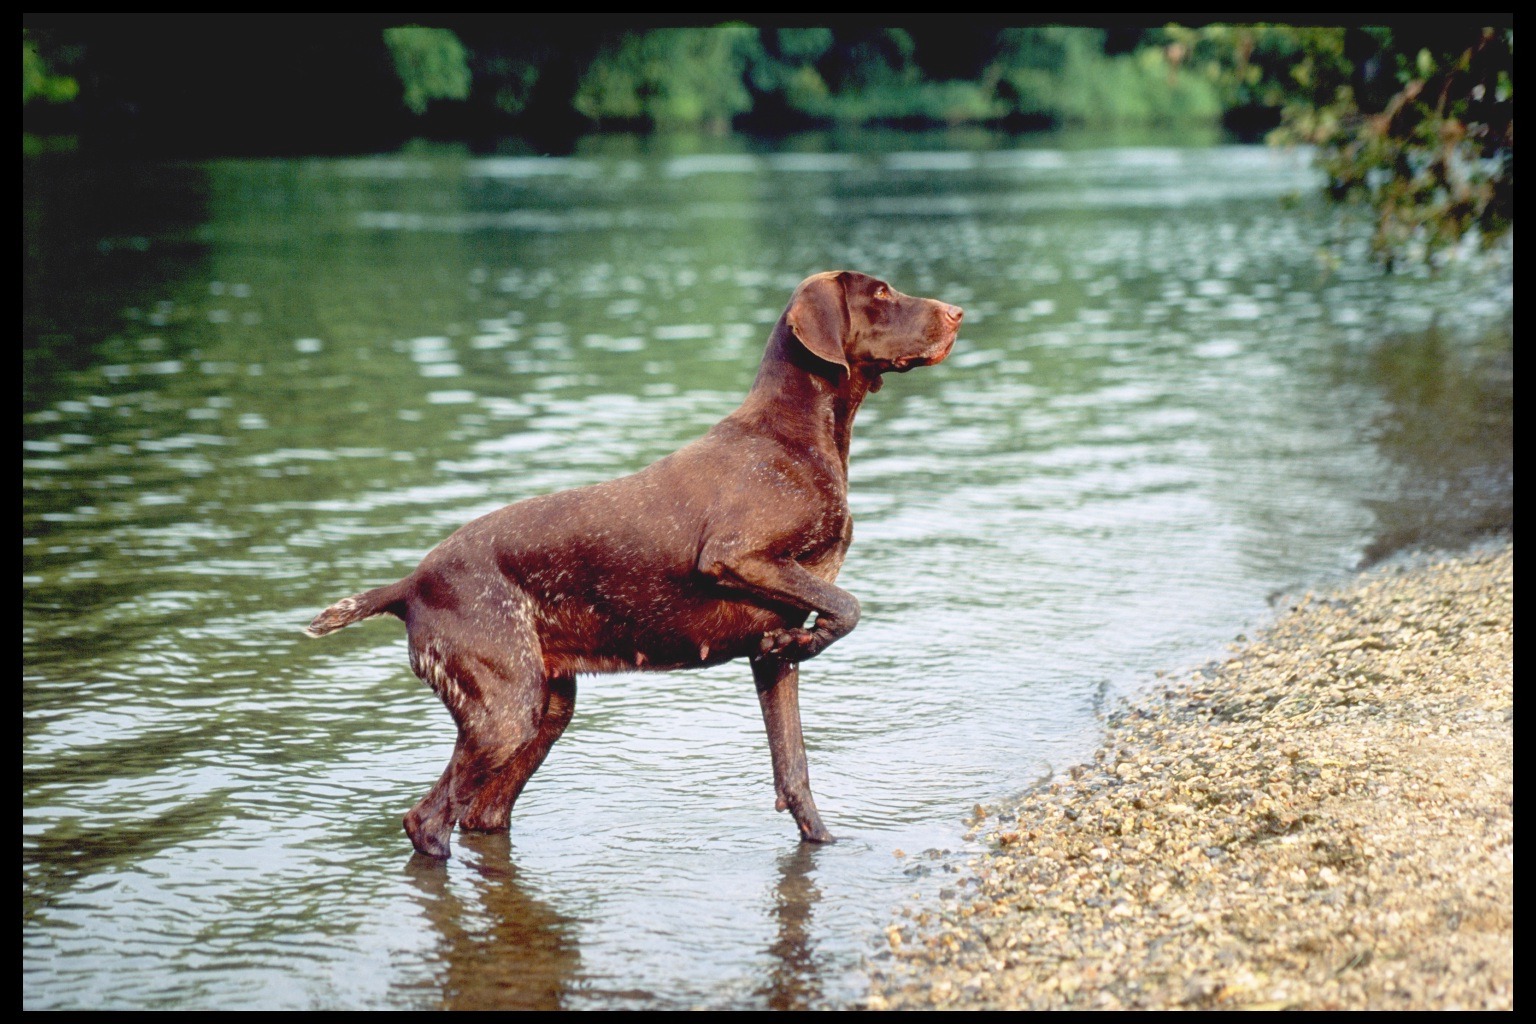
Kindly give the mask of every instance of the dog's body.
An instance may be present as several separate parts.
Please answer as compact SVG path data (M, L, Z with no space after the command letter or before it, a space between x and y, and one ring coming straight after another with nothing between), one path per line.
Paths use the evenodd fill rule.
M337 602L305 630L315 637L385 611L407 624L412 668L443 699L458 727L458 744L440 780L403 821L417 851L447 858L451 829L505 830L515 799L572 717L576 673L692 668L750 656L770 742L779 809L790 809L805 840L829 841L809 788L798 710L798 665L850 631L860 617L857 599L833 584L851 540L846 464L854 414L885 373L935 363L949 354L963 311L935 300L906 297L864 274L828 271L803 281L771 335L757 379L743 405L702 438L626 478L518 502L470 522L437 546L405 580Z

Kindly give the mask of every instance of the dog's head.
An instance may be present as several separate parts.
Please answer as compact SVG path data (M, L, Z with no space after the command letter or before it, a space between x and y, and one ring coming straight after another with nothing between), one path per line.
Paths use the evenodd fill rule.
M910 296L899 292L880 279L854 271L828 271L811 276L798 285L785 316L794 335L813 354L849 374L857 372L870 381L871 390L879 387L883 373L939 363L947 356L954 344L963 315L962 308L933 299Z

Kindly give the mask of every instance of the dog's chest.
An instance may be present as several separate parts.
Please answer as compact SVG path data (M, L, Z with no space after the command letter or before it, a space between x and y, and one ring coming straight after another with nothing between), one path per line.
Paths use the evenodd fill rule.
M831 503L807 526L795 559L810 572L829 582L835 579L843 564L852 538L852 515L844 502L835 505Z

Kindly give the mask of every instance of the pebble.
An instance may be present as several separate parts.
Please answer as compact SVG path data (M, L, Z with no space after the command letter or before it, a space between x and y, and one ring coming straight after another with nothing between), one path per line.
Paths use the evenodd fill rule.
M1513 990L1513 539L1451 555L1421 555L1378 567L1335 593L1303 595L1267 633L1242 645L1222 664L1159 680L1157 693L1115 713L1095 760L1064 773L1010 807L977 807L970 822L988 849L933 906L907 908L882 942L891 952L870 964L869 1009L1512 1009Z

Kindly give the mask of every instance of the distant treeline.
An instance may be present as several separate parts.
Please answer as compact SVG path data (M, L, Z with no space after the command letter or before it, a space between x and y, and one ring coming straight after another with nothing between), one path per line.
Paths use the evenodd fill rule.
M968 15L872 26L842 15L818 26L763 19L713 23L637 15L546 16L58 15L23 18L23 149L41 153L60 134L85 147L186 155L320 153L390 148L415 135L500 146L517 137L539 152L554 152L592 129L784 132L821 126L1138 126L1222 123L1241 134L1315 145L1333 198L1367 203L1377 213L1376 247L1387 262L1416 247L1432 256L1472 233L1486 242L1506 235L1513 213L1513 29L1511 16L1403 16L1381 26L1238 24L1136 26L1009 24Z
M351 148L399 136L490 137L519 134L554 137L600 128L783 131L833 124L888 124L912 127L976 123L1017 128L1229 122L1249 131L1274 127L1294 87L1285 74L1304 57L1311 40L1296 30L1258 32L1235 47L1193 46L1187 29L1007 24L965 16L876 28L842 18L827 26L625 23L623 17L441 16L26 15L23 32L24 128L34 132L67 132L190 150ZM1281 88L1258 88L1232 73L1236 65L1265 67ZM1357 31L1356 50L1380 49L1379 43ZM1343 40L1345 28L1325 29Z

